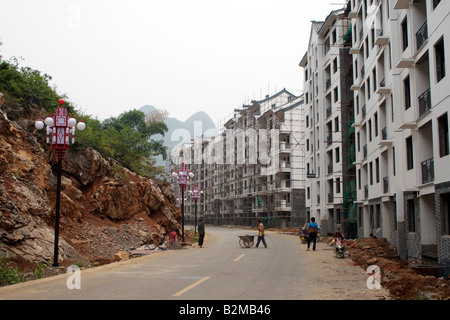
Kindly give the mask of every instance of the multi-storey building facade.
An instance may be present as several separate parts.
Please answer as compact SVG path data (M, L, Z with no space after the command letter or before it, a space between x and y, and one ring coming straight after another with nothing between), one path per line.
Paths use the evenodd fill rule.
M353 97L350 87L352 83L352 63L349 51L351 47L351 22L347 16L346 9L332 11L324 22L312 22L308 50L299 64L304 70L304 91L306 134L305 132L306 150L305 160L307 173L306 186L306 204L308 216L321 221L322 234L332 233L339 226L343 227L347 233L356 236L355 184L354 159Z
M262 218L267 226L298 226L306 222L304 203L304 128L302 118L303 96L297 97L284 89L276 94L259 101L252 101L251 105L245 105L234 111L234 116L225 123L219 135L209 138L199 137L173 150L171 158L175 169L183 160L188 168L194 172L194 176L188 187L192 188L197 184L204 192L204 196L198 201L198 215L206 218L210 223L227 224L254 225L257 218ZM185 205L186 219L192 221L195 210L194 203L187 198Z
M395 245L403 258L435 258L441 266L450 266L450 216L449 123L450 99L447 91L450 81L445 61L449 59L447 40L450 30L450 2L436 0L349 0L345 9L333 11L324 22L313 22L308 50L300 63L304 70L305 120L307 124L306 138L306 167L308 172L306 182L306 207L311 216L320 217L323 229L329 232L343 221L336 212L352 223L349 229L344 223L344 229L352 231L356 224L356 233L358 237L373 235L386 238ZM341 166L331 162L336 140L343 144L339 159L350 160ZM347 84L344 71L346 56L350 56L352 75L351 84ZM342 212L336 199L355 200L346 217L346 206ZM343 188L336 188L338 177L340 182L351 181L348 194L338 197ZM353 97L340 101L344 96L339 85L349 86ZM333 127L334 121L328 119L343 113L339 123L341 132ZM353 104L353 113L342 107L346 102ZM345 140L349 145L344 153ZM350 51L346 50L350 38Z
M441 264L450 264L450 233L449 216L450 200L449 139L448 132L450 104L448 89L450 82L445 62L450 51L447 45L450 32L450 5L449 1L429 0L410 1L406 0L375 1L361 0L351 0L352 35L353 41L352 49L354 77L353 82L355 112L357 195L359 235L377 234L385 237L397 246L402 257L413 258L437 257Z

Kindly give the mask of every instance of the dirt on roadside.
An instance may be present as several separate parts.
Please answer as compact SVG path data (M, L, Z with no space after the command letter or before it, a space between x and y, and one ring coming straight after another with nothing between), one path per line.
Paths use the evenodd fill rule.
M377 239L368 237L355 240L350 240L346 241L348 257L356 264L366 270L371 265L375 265L379 267L382 275L381 282L382 286L389 290L390 294L393 299L405 300L414 299L427 299L446 300L450 299L450 281L442 278L438 278L436 274L432 275L434 269L436 272L438 268L426 268L420 267L412 261L401 260L395 248L385 238Z
M366 237L358 239L346 241L346 257L350 259L352 264L360 267L365 271L372 265L380 267L381 276L381 286L388 291L387 296L378 292L378 296L385 299L406 300L423 299L446 300L450 300L450 280L446 280L438 277L437 266L430 266L426 267L422 266L416 261L401 260L395 247L388 242L386 238L377 239L372 237ZM283 228L277 229L268 229L277 232L298 236L298 228ZM330 250L333 237L321 237L320 242L328 245Z

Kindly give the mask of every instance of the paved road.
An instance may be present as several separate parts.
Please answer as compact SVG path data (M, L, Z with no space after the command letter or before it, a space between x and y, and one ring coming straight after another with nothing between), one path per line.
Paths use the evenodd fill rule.
M319 244L316 252L306 251L306 245L301 245L297 236L268 232L266 238L269 248L241 248L238 243L238 235L256 232L232 228L207 228L207 236L204 248L192 248L181 250L172 250L126 261L81 271L81 289L68 289L66 283L69 275L63 275L0 288L0 299L148 299L169 300L173 299L194 300L277 300L308 299L375 299L384 293L367 290L365 283L367 276L361 268L352 265L348 259L338 260L333 257L329 247L325 244Z

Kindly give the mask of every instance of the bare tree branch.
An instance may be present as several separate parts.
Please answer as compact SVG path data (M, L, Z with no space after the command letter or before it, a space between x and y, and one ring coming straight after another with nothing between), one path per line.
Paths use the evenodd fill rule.
M159 122L163 122L168 118L169 114L169 113L167 110L163 109L157 109L155 110L150 112L145 115L145 121L147 125L153 123Z

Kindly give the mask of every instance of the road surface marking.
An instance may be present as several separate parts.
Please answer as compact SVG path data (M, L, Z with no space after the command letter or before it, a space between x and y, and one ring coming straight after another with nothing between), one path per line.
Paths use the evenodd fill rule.
M240 260L241 258L245 256L245 254L243 254L241 255L234 260L234 262L236 262Z
M181 290L173 295L174 296L180 296L187 292L188 291L199 285L210 278L212 278L209 276L207 276L199 280L193 284Z

